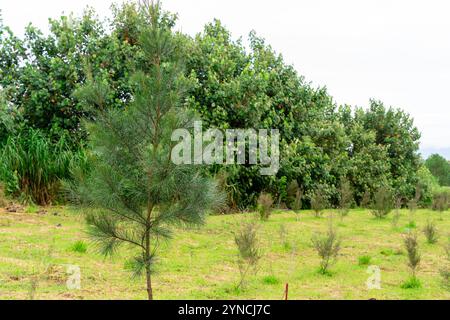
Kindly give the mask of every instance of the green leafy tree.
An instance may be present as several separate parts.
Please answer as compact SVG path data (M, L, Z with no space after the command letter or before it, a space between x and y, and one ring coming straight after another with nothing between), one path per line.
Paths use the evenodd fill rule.
M202 175L198 166L190 165L175 165L171 160L171 152L174 144L171 140L172 131L179 128L188 128L191 117L187 114L183 105L183 94L189 82L183 75L180 38L172 32L174 17L162 11L159 2L144 3L140 9L143 17L138 26L138 41L142 47L144 62L132 76L133 102L124 110L118 110L104 103L103 95L110 91L101 83L92 83L78 92L79 97L98 110L95 123L88 124L91 139L92 151L90 159L92 168L86 173L79 173L72 189L73 200L89 209L87 219L90 234L106 255L114 253L120 244L127 244L137 250L132 265L136 275L145 274L148 298L153 300L152 274L154 270L155 256L161 243L171 237L173 225L202 225L208 209L221 201L215 182Z
M430 171L438 180L440 185L443 186L450 186L450 163L443 157L438 154L433 154L426 160L425 164L426 166Z
M417 174L420 167L419 143L420 135L419 131L414 125L414 121L410 116L400 109L386 108L382 102L371 100L369 109L361 115L360 122L365 130L375 132L375 144L385 146L387 154L387 161L390 165L390 173L389 184L402 198L411 198L414 194L418 179Z

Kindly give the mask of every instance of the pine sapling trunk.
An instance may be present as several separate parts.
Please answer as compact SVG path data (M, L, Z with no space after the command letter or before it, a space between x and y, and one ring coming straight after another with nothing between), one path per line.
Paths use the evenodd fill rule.
M151 258L150 249L150 234L148 233L146 237L146 248L145 252L146 270L146 283L148 296L148 300L153 300L153 293L152 286L151 275L150 256Z
M151 258L151 248L150 237L151 219L151 215L153 206L149 203L147 210L147 233L145 239L145 257L146 279L146 283L148 296L148 300L154 300L153 295L151 276L151 266L150 262Z

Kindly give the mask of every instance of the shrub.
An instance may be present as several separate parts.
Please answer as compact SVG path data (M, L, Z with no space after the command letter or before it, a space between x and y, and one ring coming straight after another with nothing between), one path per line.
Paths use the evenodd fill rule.
M370 204L371 200L371 196L369 191L367 190L366 190L363 195L361 200L360 205L363 208L368 208Z
M404 240L404 244L407 252L408 260L408 266L410 269L412 276L412 278L416 278L417 269L418 269L421 259L421 257L419 251L419 247L416 233L409 232L406 236Z
M393 197L391 192L388 187L383 187L379 189L378 189L374 196L373 202L372 205L372 214L377 218L381 219L385 217L392 211L393 201Z
M74 243L70 248L71 251L79 253L86 253L87 251L87 244L85 242L81 241L78 241Z
M324 274L328 274L329 265L336 260L338 255L341 248L341 242L338 238L337 233L331 225L328 231L325 235L317 235L313 236L312 241L313 246L321 259L321 261L319 269L319 273Z
M349 212L353 201L353 192L350 183L347 179L343 179L340 186L339 191L339 213L341 217L342 218L348 215Z
M244 284L249 271L252 269L256 274L259 261L261 257L257 235L257 226L253 223L248 223L243 226L239 233L235 235L235 242L239 252L238 262L241 279L238 288L241 288Z
M358 259L358 265L363 266L369 265L371 261L371 257L366 255L362 256L361 255Z
M303 191L298 185L297 181L295 180L289 184L287 192L288 202L288 207L296 213L302 208ZM298 215L297 218L298 220Z
M21 196L25 202L32 202L41 205L49 205L55 200L58 194L60 185L60 180L65 179L70 177L70 168L85 159L83 151L75 152L71 151L68 145L66 138L62 137L55 143L38 131L30 128L30 130L22 132L15 136L10 136L0 152L0 179L4 182L7 194L14 196Z
M441 191L434 194L432 205L432 209L435 211L439 211L442 212L448 210L449 206L450 197L448 192L444 191Z
M272 211L273 199L271 195L267 193L261 193L258 199L258 210L261 220L266 221L268 220L270 216Z
M281 243L283 247L283 248L288 250L291 249L291 246L288 240L288 231L283 223L282 225L281 223L280 227L279 232Z
M426 225L423 229L423 232L429 244L433 244L437 242L438 238L438 234L437 229L434 223L430 221L428 221Z
M328 201L321 188L317 188L314 192L311 198L311 207L314 212L315 217L320 217L322 214L323 210L327 208L328 202Z

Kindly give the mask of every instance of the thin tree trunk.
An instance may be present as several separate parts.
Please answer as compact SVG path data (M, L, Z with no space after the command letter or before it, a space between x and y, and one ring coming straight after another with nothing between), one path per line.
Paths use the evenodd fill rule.
M146 283L148 296L148 300L153 300L153 294L151 276L150 255L151 257L150 250L150 236L149 232L146 236L146 245L145 256L145 260L146 266L145 264L146 272Z
M153 295L152 285L151 278L150 266L146 266L146 280L147 286L148 300L154 300Z

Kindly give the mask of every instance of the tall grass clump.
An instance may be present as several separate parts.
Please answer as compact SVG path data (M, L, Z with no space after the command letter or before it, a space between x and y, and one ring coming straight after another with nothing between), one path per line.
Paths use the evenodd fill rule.
M9 136L0 152L0 179L4 182L5 188L5 192L9 195L16 197L20 197L23 202L32 202L41 205L50 205L57 197L61 179L66 179L70 177L70 168L84 158L83 152L74 152L70 149L67 138L62 137L54 143L39 131L34 129L30 129L14 135Z

